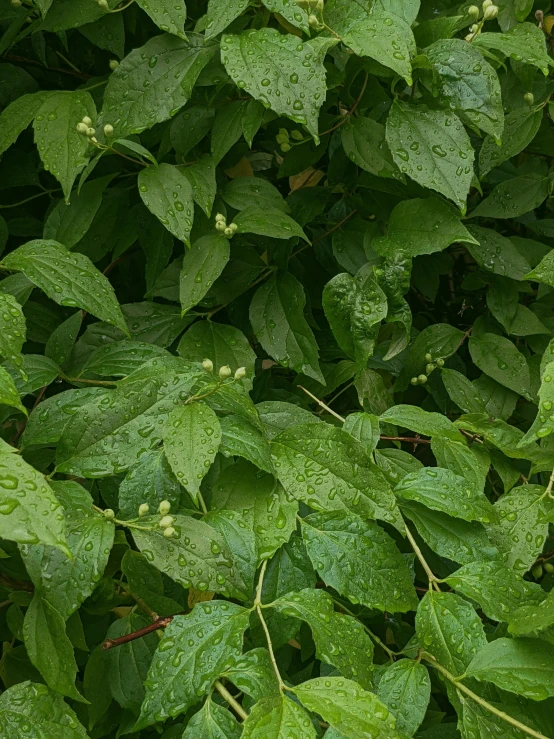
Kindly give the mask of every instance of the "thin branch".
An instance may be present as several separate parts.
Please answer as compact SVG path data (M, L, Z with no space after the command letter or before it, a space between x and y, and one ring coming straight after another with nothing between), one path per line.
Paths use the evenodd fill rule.
M46 71L49 71L61 73L87 80L94 76L86 73L58 67L49 67L36 60L30 59L20 56L10 54L3 57L3 58L9 61L13 61L25 65L37 66Z
M241 705L240 705L219 680L215 680L214 687L233 709L234 709L238 716L244 720L248 717L247 713Z
M287 689L281 677L273 649L271 638L267 625L263 616L262 610L259 604L256 609L258 615L263 629L265 633L269 653L271 662L281 691Z
M319 399L308 390L299 384L297 387L303 391L315 401L319 405L340 421L341 423L345 423L345 419L333 410L322 401Z
M249 284L247 288L237 295L230 301L219 306L204 315L209 320L218 312L226 307L238 297L243 294L249 290L253 287L262 282L274 272L278 268L274 267L270 267L257 279L253 283Z
M291 259L299 254L303 251L317 243L321 240L325 238L343 225L352 217L357 213L357 209L355 209L349 213L349 214L327 231L317 237L310 243L303 246L295 252L292 253L290 257Z
M45 195L56 192L61 191L61 188L55 188L57 189L45 190L37 194L36 194L16 203L10 204L6 204L0 205L0 209L7 209L14 208L20 206Z
M105 640L102 644L102 650L108 650L140 638L159 629L166 628L173 619L173 616L168 616L166 617L160 618L154 622L134 632L115 638Z
M380 440L398 441L412 443L416 445L423 443L426 444L430 444L432 440L421 438L418 434L414 437L395 436L391 436L381 435Z
M424 651L419 656L428 662L461 692L468 696L472 700L477 703L485 709L507 723L535 739L549 739L546 736L536 731L505 713L486 701L464 685L460 680L453 675L441 665L437 661L431 654Z
M553 487L554 487L554 470L553 470L550 476L550 478L546 489L545 494L551 496Z

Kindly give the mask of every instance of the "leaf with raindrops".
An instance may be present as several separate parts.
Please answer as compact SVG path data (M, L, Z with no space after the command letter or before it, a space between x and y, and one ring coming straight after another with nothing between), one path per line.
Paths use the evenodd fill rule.
M9 406L17 409L27 415L27 410L21 401L20 396L13 379L11 375L4 367L0 367L0 404Z
M192 612L185 616L177 615L166 630L162 639L159 643L145 682L146 696L135 729L144 728L154 723L185 712L198 701L201 696L208 694L219 675L232 666L243 652L243 634L248 626L249 610L232 603L215 601L204 603L197 603Z
M188 244L193 220L193 191L190 182L177 167L165 163L157 167L146 168L141 171L138 178L139 193L145 205L176 238Z
M492 333L484 333L477 336L471 337L469 343L469 350L474 363L480 369L487 375L504 386L525 397L530 398L530 380L529 369L525 357L509 339Z
M189 250L185 254L179 280L179 291L182 313L183 315L198 303L210 289L213 283L221 274L229 259L229 241L221 234L208 234L193 242Z
M273 697L263 698L253 708L244 724L242 739L316 739L316 733L309 715L303 708L285 694L282 693Z
M68 705L60 694L49 689L46 685L27 680L17 683L4 692L0 698L0 738L5 739L16 736L21 732L32 732L29 736L45 736L45 732L60 736L62 731L65 739L86 739L87 733L74 712Z
M7 360L16 367L20 367L23 361L21 354L21 350L25 341L26 335L26 321L21 306L13 295L0 292L0 356Z
M538 67L546 77L553 60L548 56L544 33L533 23L516 23L514 27L501 34L489 32L478 34L473 44L477 49L490 50L497 50L514 61Z
M338 511L325 513L314 513L302 519L302 535L312 564L326 584L332 587L355 604L359 603L367 607L392 612L405 612L414 609L418 604L407 563L389 535L375 523L363 521L360 517Z
M431 694L431 682L427 668L420 662L407 659L402 659L388 666L380 677L377 688L376 693L380 700L393 712L397 719L397 727L412 736L425 717Z
M215 739L240 739L242 732L241 726L229 711L208 698L201 709L191 718L183 735L183 739L198 739L198 737L209 737Z
M305 126L314 139L318 141L318 114L326 95L326 77L323 62L326 53L337 41L332 38L317 37L304 42L291 35L282 35L274 28L265 28L258 30L248 30L238 35L224 34L221 43L221 56L223 64L236 85L279 114Z
M182 39L186 38L183 27L186 19L186 7L183 0L151 0L137 0L137 5L149 15L154 22L162 31L173 34Z
M78 307L115 326L127 334L127 327L113 288L109 282L85 255L68 251L64 246L55 241L38 239L28 242L4 258L4 264L10 269L21 272L44 292L50 299L63 306Z

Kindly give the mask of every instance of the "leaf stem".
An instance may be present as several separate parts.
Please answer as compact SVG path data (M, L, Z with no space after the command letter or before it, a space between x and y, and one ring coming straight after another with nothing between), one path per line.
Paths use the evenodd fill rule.
M134 632L115 638L105 640L101 645L103 650L108 650L140 638L152 632L162 628L166 628L173 619L173 616L167 616L156 620L156 621Z
M299 384L297 387L307 394L309 396L319 405L340 421L341 423L345 423L345 418L344 418L338 414L308 390Z
M235 699L220 681L216 680L214 684L215 688L220 694L235 711L238 715L238 716L244 720L248 717L247 713L244 709Z
M551 497L552 497L552 490L554 486L554 470L553 470L550 476L550 478L548 484L546 488L545 494Z
M262 596L263 582L267 566L268 560L266 559L263 563L261 568L257 586L253 608L257 608L262 602Z
M8 209L17 207L22 205L33 200L43 196L43 195L61 191L61 188L55 188L57 189L45 190L37 194L36 194L16 203L12 204L0 205L0 209Z
M438 584L438 580L432 571L425 559L417 543L409 530L407 524L405 527L406 535L416 555L428 577L430 586L430 588L434 588L436 591L441 592Z
M518 721L489 703L471 690L462 683L444 667L438 663L434 656L424 651L420 653L420 657L428 662L461 692L488 711L509 724L535 739L549 739L544 735L535 731L528 726Z
M274 653L270 634L261 609L261 605L257 605L256 610L266 637L270 659L279 685L279 689L282 691L287 689L281 677Z
M199 489L197 494L200 507L201 511L205 516L208 512L205 502L201 493Z

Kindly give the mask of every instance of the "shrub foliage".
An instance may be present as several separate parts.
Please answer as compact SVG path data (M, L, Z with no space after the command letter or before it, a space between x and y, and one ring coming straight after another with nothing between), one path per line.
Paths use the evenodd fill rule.
M479 6L439 0L208 0L37 0L0 0L0 131L0 612L1 656L0 738L60 739L119 737L182 739L485 739L554 738L554 311L553 128L549 4L540 0L486 0Z

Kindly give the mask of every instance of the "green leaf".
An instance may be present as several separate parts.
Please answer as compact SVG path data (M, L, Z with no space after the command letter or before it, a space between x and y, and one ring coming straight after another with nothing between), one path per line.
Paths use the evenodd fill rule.
M267 180L261 177L239 177L228 182L221 191L221 196L226 203L233 209L241 211L247 209L253 205L265 211L266 209L279 210L286 212L290 210L285 200L277 188Z
M82 370L80 375L87 375L94 374L102 376L113 376L124 377L131 374L144 364L157 357L162 358L168 357L168 352L164 349L153 344L130 340L113 341L105 347L100 347L92 352Z
M241 726L229 711L208 698L205 702L201 710L192 717L188 723L183 735L183 739L240 739L242 730Z
M192 36L190 40L183 40L167 34L161 34L150 39L142 47L132 50L110 77L104 96L103 122L113 125L117 138L140 132L156 123L167 120L179 110L189 99L199 74L212 57L217 48L209 44L202 46L201 37Z
M85 115L95 120L96 116L96 109L91 95L86 91L64 92L49 93L38 111L34 120L35 139L39 153L46 169L50 171L61 184L66 202L69 202L72 186L77 176L88 162L87 150L89 145L88 139L76 131L76 126Z
M229 679L243 692L257 700L273 695L278 695L280 691L273 666L270 659L268 650L264 648L254 648L236 660L233 665L224 672L222 676Z
M486 479L489 472L491 461L488 451L481 445L474 444L469 446L463 440L455 441L447 437L435 436L431 443L431 448L439 467L446 468L465 479L468 484L478 493L484 492Z
M386 295L377 283L371 271L363 267L354 277L346 273L337 274L325 287L322 296L324 311L338 344L356 363L359 370L366 367L368 359L373 353L381 321L387 316L388 307Z
M222 432L219 420L213 410L204 403L198 401L185 405L176 407L169 413L163 433L164 449L171 467L177 479L187 490L197 504L200 490L200 483L213 462L218 451L222 436Z
M320 419L301 407L290 403L279 401L266 401L256 405L257 410L265 431L266 435L270 440L276 437L290 425L302 423L319 423Z
M407 659L403 659L387 667L381 677L377 689L377 697L392 710L397 719L397 728L412 736L421 724L426 713L430 698L431 684L427 669L422 663Z
M458 112L470 122L499 141L502 136L504 125L504 116L499 79L495 70L482 56L474 45L460 39L440 39L424 51L438 76L437 92L442 107L449 108Z
M316 513L302 519L302 533L309 557L324 582L355 603L359 603L367 607L392 612L405 612L417 608L417 599L406 562L389 535L376 524L365 522L359 517L339 511Z
M433 359L446 359L457 351L465 338L464 333L455 327L445 323L438 323L427 327L419 333L408 349L405 363L398 377L395 389L402 390L409 386L411 378L418 375L425 370L425 353L431 353Z
M473 607L469 603L453 593L437 592L429 590L420 603L416 616L416 633L420 643L436 658L439 663L455 676L464 674L474 655L485 646L487 642L482 623Z
M352 161L366 171L380 177L388 177L401 180L401 174L393 161L391 153L385 140L385 127L373 119L360 117L349 120L346 125L341 128L341 141L345 152Z
M393 252L401 252L410 258L442 251L455 242L477 243L475 239L467 230L451 207L436 198L419 199L404 200L395 207L390 216L388 226L387 235L372 241L371 248L379 254L386 256Z
M542 550L548 531L546 502L544 498L544 488L538 485L525 485L514 488L499 499L494 506L498 515L498 522L488 527L488 534L493 544L499 549L506 566L522 573L526 572L532 565Z
M151 167L142 169L138 177L139 193L146 206L176 238L188 244L194 216L193 191L188 179L174 165L162 164L158 167Z
M125 28L122 16L118 14L105 14L95 22L80 26L79 32L93 44L99 48L110 52L120 59L124 58L125 46Z
M273 238L286 239L294 237L299 237L309 242L309 240L302 229L297 222L285 213L281 208L269 207L261 207L258 205L251 205L238 213L234 220L237 227L237 233L252 233Z
M71 560L65 553L54 547L41 544L22 544L20 550L28 572L40 596L66 620L90 596L101 577L107 564L114 538L114 525L101 515L93 511L92 497L77 483L72 481L51 482L53 490L64 507L65 512L67 545L71 554Z
M24 628L24 641L27 652L32 663L38 669L50 688L77 701L85 700L75 687L75 679L77 671L73 647L66 634L65 627L65 620L57 610L41 597L39 593L35 594L25 615Z
M285 695L281 694L274 697L264 698L255 705L244 723L242 739L316 739L316 733L309 716L303 708Z
M227 153L241 137L243 134L243 128L242 124L244 109L244 103L240 101L235 101L227 107L220 109L215 115L211 136L211 153L216 166L220 162Z
M506 114L504 121L504 131L502 137L502 144L499 146L493 135L488 135L485 139L479 153L479 172L482 177L486 176L493 168L497 167L526 148L535 137L539 129L543 115L541 110L536 110L526 107L520 107Z
M487 198L479 203L469 216L472 218L477 216L491 218L517 218L539 207L549 195L549 179L537 173L531 173L526 175L507 180L498 184Z
M296 515L298 508L297 502L286 495L281 485L270 475L243 461L226 469L221 473L213 490L211 501L213 508L240 512L245 511L252 511L259 561L271 558L280 547L289 540L291 534L296 528Z
M264 434L244 417L229 415L222 419L221 424L222 437L220 451L224 456L240 456L251 462L261 469L269 473L273 473L273 466L268 442Z
M192 612L186 616L175 616L165 631L156 651L145 683L146 695L135 730L184 712L198 702L199 697L210 692L213 683L225 669L231 666L242 653L243 635L248 625L249 611L237 605L220 601L197 603Z
M554 373L554 362L549 362L544 368L538 393L539 399L539 408L535 420L525 435L520 441L518 446L523 447L531 443L547 436L554 431L553 414L551 412L553 407L554 395L552 388L552 377Z
M221 44L221 59L228 73L237 85L279 115L283 115L300 124L304 125L318 143L318 120L319 110L325 98L326 87L323 60L328 50L336 43L335 39L319 37L302 42L292 35L282 35L276 29L264 28L259 30L244 31L239 35L224 35Z
M248 6L248 0L208 0L207 11L205 18L205 38L210 39L216 36L227 28Z
M290 272L275 274L257 289L250 306L250 320L255 334L264 349L271 357L284 366L289 367L298 373L303 373L324 384L318 360L318 348L313 334L304 316L305 294L301 284Z
M401 172L405 173L419 184L439 192L455 202L461 211L465 213L467 195L472 181L474 152L467 134L459 118L451 111L434 111L423 105L410 105L396 101L391 108L387 121L386 138L394 160Z
M364 444L366 453L370 453L374 451L380 439L380 426L378 416L363 412L361 413L352 413L347 416L343 428L344 430Z
M468 675L483 681L492 682L499 687L537 701L545 700L554 695L554 646L540 639L524 638L500 638L485 646L477 653L468 667Z
M515 572L507 568L505 562L493 561L474 562L458 570L445 580L450 586L470 599L479 603L487 617L497 621L506 621L510 619L512 613L526 602L537 605L545 595L539 585L527 581Z
M144 637L122 644L116 648L107 651L106 657L107 677L111 694L120 706L136 714L139 713L145 694L144 683L154 654L158 645L158 640L155 634L146 634ZM106 635L108 639L115 639L123 637L146 626L150 623L144 616L131 611L128 615L121 618L112 623Z
M322 716L324 720L346 737L386 737L390 739L403 739L405 735L396 730L396 720L385 705L372 693L362 689L358 684L350 680L337 677L319 677L298 685L294 690L295 694L308 709Z
M177 3L172 0L137 0L137 4L148 14L153 21L162 31L173 34L182 39L186 38L184 31L184 25L186 18L186 7L184 3Z
M470 226L470 232L478 241L479 245L471 244L467 247L479 266L496 274L518 280L523 279L530 269L530 265L525 256L521 254L510 240L493 230L477 226Z
M326 424L298 424L288 428L271 442L274 465L279 479L287 492L316 510L339 511L358 514L364 518L378 518L399 525L399 516L391 489L382 472L371 462L362 445L345 431Z
M45 223L43 235L45 239L54 240L62 244L69 249L73 248L87 232L102 202L103 194L107 186L113 177L111 174L85 183L81 190L78 194L74 194L69 205L61 199L50 213Z
M44 476L17 455L0 451L0 512L4 512L0 519L0 537L24 544L44 544L59 548L64 553L69 556L69 552L65 535L65 524L61 506Z
M254 365L256 357L248 341L242 332L234 326L206 321L195 323L185 334L179 343L178 348L179 354L192 362L201 362L206 358L211 359L217 372L221 366L229 365L233 373L240 367L245 367L248 372L244 382L250 382L254 374Z
M60 369L57 364L43 355L24 354L22 366L16 370L11 369L9 370L19 395L24 396L35 391L44 386L48 386L57 378L60 373ZM27 378L23 380L23 375Z
M356 3L356 7L347 13L330 16L327 6L325 10L326 22L341 39L357 56L367 56L392 70L405 79L408 85L412 84L411 58L416 52L415 40L409 25L396 11L401 9L402 3L398 8L384 7L382 3L375 5L369 13L364 7L365 3Z
M234 564L232 553L228 550L224 537L210 525L186 516L176 515L174 525L176 534L171 538L165 537L159 525L159 515L141 518L141 528L133 527L132 531L135 542L148 561L186 588L194 587L199 590L224 593L230 597L244 597L244 585Z
M473 47L496 50L516 61L535 66L539 68L546 77L552 61L547 52L544 33L535 25L531 23L519 23L504 33L497 33L487 32L476 35L472 43Z
M62 323L53 331L45 345L45 356L49 358L59 365L63 364L67 359L73 348L81 328L83 320L83 312L77 311Z
M56 241L38 239L27 243L12 252L3 260L8 269L20 271L59 305L81 308L127 333L127 327L113 289L107 278L97 270L86 255L70 252Z
M444 368L441 373L443 383L450 398L460 409L466 413L485 413L486 409L485 404L475 386L466 376L455 370Z
M216 179L215 164L213 160L210 156L206 155L182 170L183 174L190 184L192 188L192 195L194 200L202 209L208 218L210 216L217 190Z
M0 292L0 355L11 362L14 366L21 367L23 360L20 353L26 338L26 320L20 305L14 296L8 293Z
M27 415L27 410L21 401L18 391L10 374L5 368L0 366L0 404L15 408Z
M161 500L168 500L174 508L178 506L182 489L172 471L163 449L145 452L136 465L129 469L119 488L119 513L122 518L135 518L139 507L142 503L148 503L151 510L156 511Z
M444 416L438 413L426 411L415 406L399 404L388 409L380 416L380 421L386 423L390 423L405 427L423 435L432 437L436 435L446 436L454 441L463 441L460 434L452 423Z
M290 592L272 603L271 608L277 610L284 615L302 619L308 623L311 629L316 648L316 657L327 663L333 665L346 677L354 679L363 686L372 687L373 655L373 644L359 622L352 617L335 612L331 596L323 590L307 589L297 592Z
M525 397L530 399L530 382L529 369L525 357L508 338L489 333L485 333L469 338L469 350L473 361L484 373L504 386Z
M3 110L0 116L0 153L6 151L17 139L22 132L28 127L35 117L50 93L39 92L23 95L12 102Z
M309 17L306 8L300 6L295 4L291 5L287 0L263 0L263 5L271 11L284 17L288 22L304 31L305 33L309 33Z
M199 302L209 290L214 282L221 274L229 259L229 241L219 234L207 234L194 242L185 255L180 276L179 290L181 306L183 315Z
M59 694L48 689L45 685L31 682L27 680L12 686L0 696L0 739L11 739L16 736L22 731L31 732L28 736L47 737L64 736L64 739L84 739L88 736L86 730L77 719L76 715Z
M254 519L252 510L244 509L240 512L232 510L210 511L203 519L222 535L229 549L233 554L236 566L245 585L245 592L253 592L254 582L258 562L256 540L256 535L254 531Z
M550 591L544 598L544 591L542 600L528 605L522 605L514 611L509 614L507 618L510 633L519 636L539 632L546 629L554 623L554 592Z
M395 487L395 493L400 497L420 503L428 507L467 521L479 521L483 523L489 523L495 519L495 513L494 508L482 492L469 483L466 478L456 474L449 469L436 468L424 468L415 473L410 473Z

